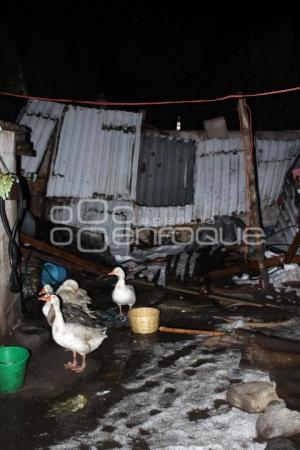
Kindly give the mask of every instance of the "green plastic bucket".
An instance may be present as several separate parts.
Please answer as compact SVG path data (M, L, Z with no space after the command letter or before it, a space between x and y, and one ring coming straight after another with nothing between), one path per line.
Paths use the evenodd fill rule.
M26 368L28 360L30 353L27 349L23 347L13 346L5 346L0 348L0 393L16 391L22 387L24 383Z

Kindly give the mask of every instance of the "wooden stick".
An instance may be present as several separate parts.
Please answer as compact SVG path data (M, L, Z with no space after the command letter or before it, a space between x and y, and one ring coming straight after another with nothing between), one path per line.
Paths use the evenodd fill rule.
M112 269L109 267L101 266L100 264L96 264L55 246L32 238L26 235L22 234L20 235L22 243L30 244L32 246L36 249L47 252L49 254L62 259L65 260L66 266L68 262L74 265L78 266L78 268L86 271L100 275L106 274Z
M160 326L159 329L160 332L172 333L181 334L202 335L215 336L221 336L226 334L227 333L219 331L201 330L184 329L176 328L172 328Z

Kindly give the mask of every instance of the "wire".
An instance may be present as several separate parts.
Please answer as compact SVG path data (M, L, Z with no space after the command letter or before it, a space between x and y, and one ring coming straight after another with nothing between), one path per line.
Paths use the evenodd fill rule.
M267 240L268 239L274 235L281 232L287 230L285 229L294 228L299 228L298 225L292 225L288 226L279 230L278 230L267 236Z
M21 280L19 275L20 253L19 247L16 241L17 234L21 220L23 216L23 192L21 184L17 177L18 194L17 203L17 214L15 222L12 228L11 228L6 212L5 204L5 200L0 196L0 215L5 230L9 238L8 251L9 260L11 268L11 274L9 282L9 287L12 292L20 292L22 288Z
M168 105L191 104L197 104L217 102L234 99L270 96L300 91L300 86L296 86L289 88L267 91L246 94L242 93L229 94L224 96L207 99L179 100L148 101L136 102L93 101L89 100L81 100L58 98L54 98L34 96L30 96L23 94L18 94L5 91L0 91L0 95L30 100L38 100L62 103L75 104L82 104L98 106L157 106Z

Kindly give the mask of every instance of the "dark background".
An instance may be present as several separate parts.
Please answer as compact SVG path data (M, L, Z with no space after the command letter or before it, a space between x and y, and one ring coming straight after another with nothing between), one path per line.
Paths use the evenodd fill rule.
M199 12L194 3L166 5L128 2L121 5L106 2L74 4L64 3L41 3L37 6L17 5L13 2L2 11L0 21L0 90L20 92L24 84L29 95L90 100L104 99L114 101L147 101L210 98L238 92L247 93L277 89L300 85L300 34L297 14L281 12L274 16L248 13L217 15ZM181 116L183 129L203 129L203 120L224 115L229 129L238 129L236 101L231 100L208 105L162 106L145 107L147 123L158 128L175 128L177 116ZM299 129L300 92L247 100L252 110L254 127L259 130ZM12 117L21 105L21 101L10 102L0 96L0 118Z

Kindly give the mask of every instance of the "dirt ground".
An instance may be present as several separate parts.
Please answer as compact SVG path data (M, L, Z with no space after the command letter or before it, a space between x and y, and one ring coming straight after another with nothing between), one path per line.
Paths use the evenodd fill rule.
M28 365L24 387L19 392L0 395L0 420L1 424L0 449L45 449L52 445L69 439L77 434L91 431L98 426L111 408L122 400L128 394L124 387L127 381L134 379L140 368L149 357L147 350L157 343L182 343L182 350L159 360L159 367L171 366L176 360L192 351L195 346L193 337L186 335L164 334L159 332L149 335L132 334L128 322L123 325L109 327L108 337L99 348L87 357L87 369L81 374L76 374L63 368L63 364L70 360L70 354L54 343L51 339L33 352ZM155 305L161 310L161 325L202 329L214 329L221 316L228 315L228 311L221 310L205 298L165 292L161 289L155 288L151 290L137 289L138 306ZM300 365L292 367L263 367L277 383L277 392L286 402L289 407L300 411ZM81 394L87 402L85 407L75 412L67 411L49 418L49 411L57 401L61 402ZM86 287L95 301L95 306L104 310L113 306L110 299L111 285L100 287L87 283ZM151 449L147 441L147 433L141 432L131 443L131 450ZM121 444L110 438L95 449L107 449L122 448ZM35 310L34 323L47 327L42 316ZM147 384L146 374L142 390L151 395L151 383ZM114 423L104 425L104 432L114 431ZM276 351L276 341L269 340L269 349ZM204 352L224 353L222 349L211 349ZM300 354L300 344L296 344L292 351ZM196 418L191 414L191 421L201 418L201 410ZM230 312L239 315L246 311L236 310ZM6 342L11 345L15 342L13 337ZM300 439L296 436L292 439L300 445ZM266 338L258 335L256 339L263 339L266 343ZM81 444L80 449L92 448ZM249 365L249 361L244 361L245 366ZM252 367L259 367L259 362ZM130 422L126 427L130 430ZM157 414L153 409L151 414Z

